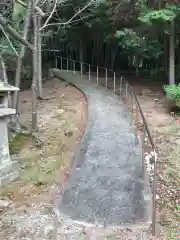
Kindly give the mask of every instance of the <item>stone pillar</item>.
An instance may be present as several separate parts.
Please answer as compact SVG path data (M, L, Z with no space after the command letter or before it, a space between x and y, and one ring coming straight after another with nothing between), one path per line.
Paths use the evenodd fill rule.
M9 108L7 104L8 102L8 92L16 91L19 89L6 84L5 84L1 82L0 85L0 186L12 181L16 179L19 175L19 167L17 162L11 160L10 154L9 153L8 132L8 127L7 122L8 116L16 113L15 109Z

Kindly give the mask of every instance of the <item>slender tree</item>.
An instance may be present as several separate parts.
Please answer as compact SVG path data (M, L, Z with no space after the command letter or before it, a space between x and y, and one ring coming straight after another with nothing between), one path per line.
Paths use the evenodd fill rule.
M37 95L36 90L37 92L37 77L38 73L37 68L37 59L38 61L37 54L37 17L35 9L35 4L36 4L35 0L31 0L33 1L33 15L32 13L33 21L33 39L34 37L33 44L33 76L31 90L32 88L32 129L34 132L37 128Z
M38 63L37 70L37 76L38 74L37 78L38 84L37 83L38 89L38 97L41 99L43 99L43 95L42 78L42 53L41 55L42 51L41 42L42 42L41 38L41 34L40 30L41 26L42 18L39 14L36 14L37 22L37 65Z
M174 21L172 21L171 26L169 38L169 84L175 84L175 26Z
M22 63L25 53L25 45L22 44L20 52L17 60L17 64L15 78L15 86L19 88L20 86L21 75L22 67ZM23 34L23 38L26 42L27 40L27 39L30 23L32 11L32 1L30 0L28 2L28 4L25 19ZM18 112L18 103L19 97L19 93L18 91L14 93L13 100L13 106Z

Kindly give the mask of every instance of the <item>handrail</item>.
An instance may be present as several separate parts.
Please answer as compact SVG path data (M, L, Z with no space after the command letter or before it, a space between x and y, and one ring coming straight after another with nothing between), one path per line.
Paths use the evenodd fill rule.
M146 128L147 133L151 144L154 151L156 151L155 145L152 138L148 125L143 113L142 108L141 109L139 101L135 93L132 91L132 92L134 95L134 97L138 106L139 110L145 126Z
M152 160L151 163L153 166L153 170L152 179L153 177L152 186L152 236L156 236L156 187L157 189L156 183L156 179L157 159L157 155L156 148L149 129L147 122L141 107L138 99L134 91L133 90L132 86L129 85L128 81L118 74L112 70L107 68L91 64L90 64L76 60L70 59L63 57L56 56L55 62L57 68L57 58L61 58L61 69L63 69L63 59L66 60L66 65L67 69L65 70L69 71L69 61L73 62L72 66L73 68L72 70L75 75L76 69L75 63L79 63L80 65L80 69L81 77L83 74L83 65L87 65L88 67L89 81L90 81L91 72L91 68L94 67L96 68L97 79L97 83L99 86L99 70L100 68L105 70L106 76L105 75L106 81L106 88L108 88L107 83L108 78L107 73L109 71L111 72L113 76L114 88L114 93L116 93L116 76L117 76L121 77L120 84L119 93L120 97L123 92L123 83L127 84L126 85L125 90L125 103L127 103L128 98L127 93L128 95L127 91L129 88L131 92L132 102L132 111L134 110L133 101L133 96L135 100L136 112L136 122L137 120L137 108L138 108L143 124L143 132L142 134L143 138L141 138L142 144L142 160L144 165L144 152L145 132L146 132L153 151L152 150L151 158L153 158L153 162ZM50 52L61 52L58 50L50 50Z
M151 135L147 122L145 118L141 107L140 106L139 101L135 93L130 85L128 84L135 99L137 104L142 118L146 128L149 139L151 144L154 151L156 151L155 145L151 136ZM64 57L60 57L63 59L78 62L76 63L81 63L81 61L70 59ZM112 73L115 72L111 69L106 68L101 66L98 66L99 68L106 69L109 71L111 71ZM97 65L90 64L85 62L82 63L88 65L89 65L93 67L97 67ZM126 82L128 81L126 80L125 80ZM118 73L117 75L119 75Z

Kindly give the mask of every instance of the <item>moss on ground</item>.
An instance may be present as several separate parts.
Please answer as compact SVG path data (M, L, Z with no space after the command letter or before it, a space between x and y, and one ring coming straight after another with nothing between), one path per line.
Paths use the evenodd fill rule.
M41 155L37 153L33 153L28 155L26 158L22 159L22 166L23 170L22 173L21 178L23 182L29 182L34 185L37 186L53 183L56 177L56 171L60 169L64 165L62 156L63 154L46 157Z
M7 196L12 199L16 199L20 197L17 195L30 196L32 189L39 193L55 182L57 178L57 172L65 169L69 167L73 154L72 147L74 143L71 138L78 129L74 125L73 121L65 119L59 122L58 128L55 127L50 133L47 132L43 139L40 147L36 145L36 141L34 141L34 136L30 135L18 134L16 136L12 137L9 143L10 154L13 155L19 154L20 158L19 161L21 168L20 178L4 187L0 187L0 192L1 196ZM73 133L69 136L68 132ZM39 134L37 132L37 137ZM26 190L23 189L26 188Z
M27 135L19 133L17 134L10 139L9 144L9 150L11 155L16 154L17 154L22 150L24 146L31 138L31 136L29 135Z

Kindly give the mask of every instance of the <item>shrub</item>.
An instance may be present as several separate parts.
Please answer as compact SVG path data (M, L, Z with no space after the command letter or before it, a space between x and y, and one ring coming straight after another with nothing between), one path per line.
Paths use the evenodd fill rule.
M164 86L164 91L165 89L167 99L170 100L174 100L176 104L177 107L180 107L180 84L172 84Z

